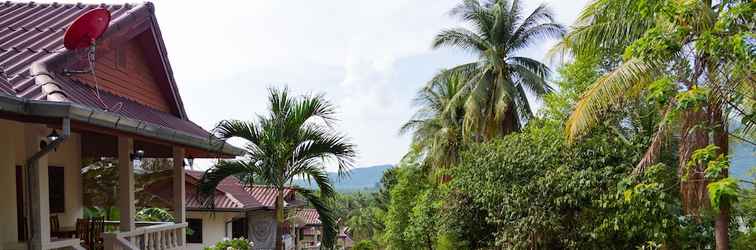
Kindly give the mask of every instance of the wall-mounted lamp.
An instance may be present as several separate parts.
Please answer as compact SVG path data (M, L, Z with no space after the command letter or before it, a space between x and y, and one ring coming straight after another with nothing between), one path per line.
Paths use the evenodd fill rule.
M47 141L44 140L40 140L40 149L43 148L45 148L48 144L53 142L59 139L60 137L60 136L54 128L50 134L46 136L47 140ZM57 151L57 147L52 150Z
M141 161L144 157L144 151L140 149L130 155L130 157L132 161L137 160Z
M60 138L60 136L54 128L51 133L48 135L47 136L48 141L51 142L56 140Z

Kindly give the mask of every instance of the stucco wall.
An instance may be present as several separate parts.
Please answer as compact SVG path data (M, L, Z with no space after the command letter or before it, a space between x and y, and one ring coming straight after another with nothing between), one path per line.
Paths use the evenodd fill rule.
M41 125L25 124L8 120L0 119L0 196L4 198L0 204L0 241L0 248L5 249L16 249L24 246L18 244L16 196L16 186L15 167L25 165L26 158L25 133L42 138L52 130ZM79 135L74 134L54 152L49 155L48 160L50 166L60 166L65 168L65 213L59 214L60 226L73 226L76 219L82 217L82 188L80 171L81 167L81 147ZM42 183L43 188L47 188L47 183ZM48 219L43 222L49 223Z
M234 217L241 217L240 213L226 212L209 212L187 211L187 219L191 218L202 219L202 236L203 244L187 244L187 250L200 250L206 246L211 246L226 238L226 222L230 222Z
M12 249L12 245L17 242L17 224L15 175L15 166L17 165L16 156L23 155L23 148L20 144L23 140L23 128L22 124L0 119L0 195L4 200L0 204L0 234L0 242L4 249Z

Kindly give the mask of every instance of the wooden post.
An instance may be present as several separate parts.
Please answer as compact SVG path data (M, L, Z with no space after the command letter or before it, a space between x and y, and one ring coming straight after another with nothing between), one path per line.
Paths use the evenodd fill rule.
M118 206L120 210L120 231L125 232L129 232L135 229L135 203L134 187L133 164L131 157L133 150L133 139L128 137L118 136L118 156L119 178L119 197Z
M30 192L29 203L30 214L28 216L30 228L28 229L33 235L31 241L33 250L44 249L45 244L50 243L49 205L48 160L48 156L44 155L35 162L26 167L27 179L27 186ZM43 134L45 130L45 126L32 125L28 125L25 129L25 146L27 158L40 151L40 142L46 139Z
M173 195L174 193L173 201L174 215L176 223L184 223L186 220L185 207L186 209L185 196L185 179L184 164L185 152L184 148L173 146L173 163L174 167L173 186ZM185 233L183 229L181 229L178 236L179 245L185 245Z
M103 240L104 250L115 250L116 239L116 234L114 233L105 233L103 236Z

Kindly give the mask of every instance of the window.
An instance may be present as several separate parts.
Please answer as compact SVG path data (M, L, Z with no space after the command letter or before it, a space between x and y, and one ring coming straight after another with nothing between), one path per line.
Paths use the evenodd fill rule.
M202 243L202 220L200 219L195 219L189 218L191 219L187 219L188 226L187 235L186 239L187 243Z
M65 213L65 172L63 167L49 166L48 169L49 199L49 203L50 213Z
M243 219L237 219L233 220L232 225L232 238L239 238L241 237L248 238L247 232L247 228L248 226L246 218L241 218Z

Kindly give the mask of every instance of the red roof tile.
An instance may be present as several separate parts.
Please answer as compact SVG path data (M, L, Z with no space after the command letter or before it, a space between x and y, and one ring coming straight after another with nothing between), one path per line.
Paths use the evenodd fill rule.
M306 209L302 209L298 211L297 210L296 216L298 216L304 218L305 222L305 224L310 225L319 225L322 223L319 219L319 215L315 209L307 208Z
M114 5L84 4L34 3L25 3L3 2L0 6L0 66L14 95L28 99L41 100L45 98L41 93L40 86L34 84L34 80L28 71L31 64L47 56L63 51L63 35L66 29L75 18L89 10L100 7L107 8L111 13L112 21L130 13L134 6L130 4Z
M9 2L0 2L0 95L8 95L33 100L47 100L48 94L43 92L42 86L35 82L35 76L31 75L30 68L32 64L55 55L59 56L65 54L62 39L66 29L78 16L94 8L107 8L112 14L110 29L117 30L122 26L137 25L137 18L152 18L160 53L165 53L157 24L154 20L151 3L138 4L92 4L28 3ZM211 134L186 118L178 93L174 93L182 117L159 111L115 94L110 94L103 91L100 95L106 104L123 103L123 108L114 112L119 115L176 130L201 139L209 138ZM95 91L88 85L71 79L56 72L48 72L65 96L66 101L101 110L105 109L96 98ZM171 71L167 58L164 58L170 84L175 88ZM73 57L74 53L67 55Z
M275 189L265 186L255 185L250 187L246 187L235 177L228 177L222 181L216 189L216 193L214 203L214 209L221 210L243 210L266 209L274 209L276 193ZM204 172L198 171L186 170L186 201L187 209L208 209L199 202L196 185L201 178ZM153 184L145 189L162 200L168 201L172 199L172 194L171 181ZM290 195L294 190L291 189L285 189L284 196Z

